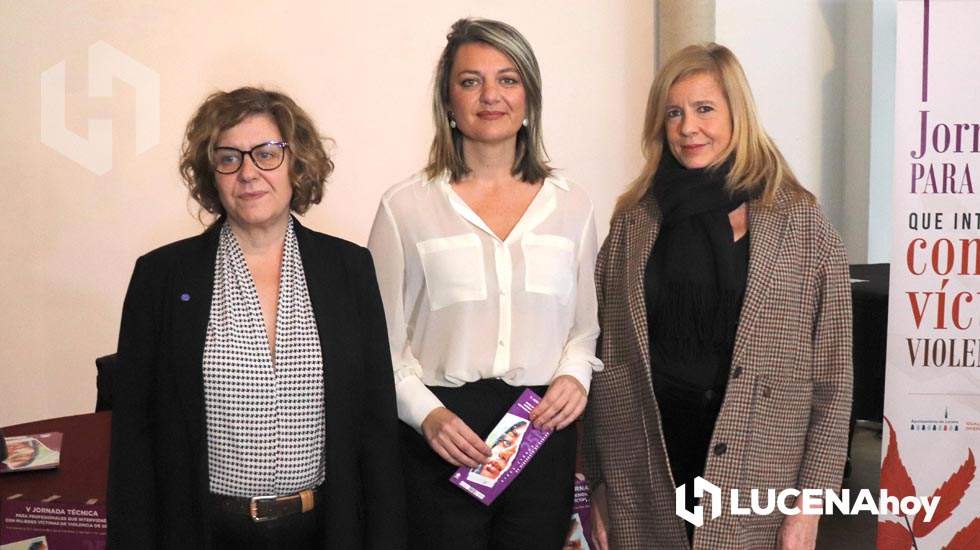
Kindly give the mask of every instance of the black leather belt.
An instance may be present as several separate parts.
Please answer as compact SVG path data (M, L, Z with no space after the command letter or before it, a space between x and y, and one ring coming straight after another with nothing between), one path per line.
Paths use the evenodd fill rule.
M214 494L210 495L213 503L220 511L235 515L243 514L250 517L256 522L263 522L278 519L298 513L307 512L314 509L318 501L322 498L322 485L314 489L307 489L291 495L279 496L236 497Z

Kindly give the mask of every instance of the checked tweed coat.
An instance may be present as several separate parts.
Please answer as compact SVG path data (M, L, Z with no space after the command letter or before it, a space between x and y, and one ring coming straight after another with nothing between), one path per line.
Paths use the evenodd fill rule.
M750 488L839 488L845 460L852 391L851 333L851 302L847 263L841 240L815 204L793 198L784 190L768 208L754 200L748 208L750 245L747 287L737 332L727 392L712 437L704 478L722 489L722 515L695 530L693 548L709 550L773 548L783 516L777 512L767 516L732 516L729 511L730 489L739 488L741 506L748 507ZM660 212L649 193L641 202L616 217L599 254L596 277L601 330L599 355L606 368L594 374L585 419L584 470L592 487L605 483L609 514L607 524L610 546L615 549L688 549L684 523L675 513L675 493L661 430L660 415L652 386L643 272L660 227ZM710 498L700 501L708 516Z

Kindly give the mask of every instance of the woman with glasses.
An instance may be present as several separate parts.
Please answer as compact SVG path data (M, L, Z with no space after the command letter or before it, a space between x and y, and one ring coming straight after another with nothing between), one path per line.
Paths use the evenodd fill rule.
M598 329L593 268L597 246L592 204L582 189L554 175L545 161L541 125L541 80L537 61L525 38L514 28L498 21L462 19L454 23L436 70L433 109L436 132L426 170L384 193L368 243L376 263L388 325L405 461L406 488L412 500L408 513L413 549L501 548L560 549L568 530L572 508L576 433L571 425L583 411L593 371L602 367L594 353ZM525 388L531 387L544 398L530 416L536 427L555 431L512 484L488 507L447 482L456 467L480 468L495 461L484 439Z
M108 514L110 548L401 548L404 544L404 500L397 442L397 422L384 315L369 252L350 243L307 229L294 217L320 201L325 181L334 167L309 116L286 95L253 87L210 95L187 126L180 169L192 197L217 220L201 235L159 248L137 260L123 309L118 351L120 370L112 431Z

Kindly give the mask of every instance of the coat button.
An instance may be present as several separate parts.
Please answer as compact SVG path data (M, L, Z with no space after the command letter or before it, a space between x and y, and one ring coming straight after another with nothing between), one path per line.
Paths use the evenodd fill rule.
M727 443L717 443L714 448L713 451L716 456L720 456L724 455L727 451Z
M737 367L733 370L732 374L732 378L735 379L739 378L741 376L743 369L742 367Z
M768 387L764 387L762 391L762 395L766 398L770 398L772 394L772 390Z

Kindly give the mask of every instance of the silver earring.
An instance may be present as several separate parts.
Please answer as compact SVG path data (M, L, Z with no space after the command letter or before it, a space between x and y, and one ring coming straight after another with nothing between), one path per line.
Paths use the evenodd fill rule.
M450 119L449 122L450 127L454 129L457 127L457 124L455 120L454 119Z
M528 127L528 119L526 118L524 118L522 122L522 124L525 128Z

